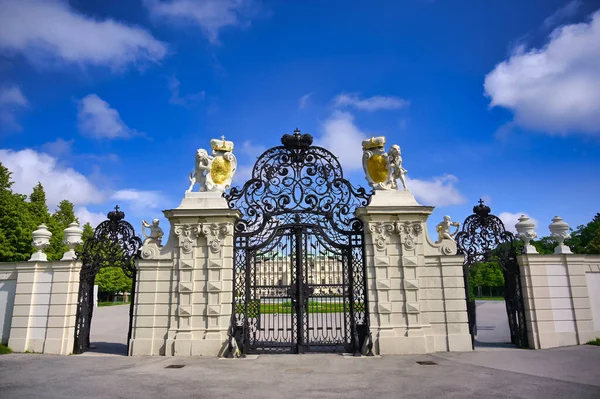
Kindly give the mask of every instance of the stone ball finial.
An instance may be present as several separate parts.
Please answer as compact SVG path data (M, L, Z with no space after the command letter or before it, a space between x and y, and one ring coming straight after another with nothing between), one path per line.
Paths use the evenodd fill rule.
M531 240L537 238L537 233L533 230L535 229L535 225L528 216L524 215L520 215L519 222L515 224L515 228L518 234L518 237L523 241L525 245L524 249L524 253L528 253L533 254L538 253L534 246L529 244Z
M82 243L82 237L83 231L80 227L79 223L73 221L64 231L64 238L63 243L70 249L64 253L61 260L65 260L69 261L76 258L75 248Z
M32 245L37 251L33 253L29 261L47 261L47 255L42 251L50 245L50 240L52 233L48 230L46 225L42 223L32 234Z
M548 226L551 233L551 237L559 244L554 250L554 254L573 254L568 246L564 245L565 240L571 237L569 233L569 224L564 221L561 217L556 216L552 219L552 223Z

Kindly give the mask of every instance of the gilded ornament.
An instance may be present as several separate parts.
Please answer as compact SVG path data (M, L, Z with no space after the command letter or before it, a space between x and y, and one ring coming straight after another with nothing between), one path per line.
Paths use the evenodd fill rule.
M215 184L220 185L226 182L229 178L231 174L232 167L231 162L223 157L218 157L213 160L211 167L211 173L212 179Z
M375 154L369 158L367 162L367 166L368 172L372 180L377 183L381 183L385 182L388 178L389 173L388 168L388 162L386 158L379 154Z
M190 185L187 191L190 193L197 182L200 186L200 191L218 191L222 192L229 188L237 168L237 160L233 152L234 144L230 141L226 141L224 136L219 139L214 139L210 141L212 149L212 155L211 157L205 149L198 149L196 154L195 171L190 174Z
M406 184L405 177L407 170L402 167L402 159L399 145L391 145L389 152L385 151L386 138L382 136L368 138L362 142L363 152L363 167L366 179L374 190L394 190L398 189L397 179L401 181L404 190L408 191Z

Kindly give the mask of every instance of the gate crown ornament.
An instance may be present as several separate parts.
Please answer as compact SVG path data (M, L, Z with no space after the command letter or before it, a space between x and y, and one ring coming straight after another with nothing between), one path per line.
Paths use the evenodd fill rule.
M374 190L394 190L398 189L397 179L401 181L404 191L409 191L406 185L405 177L407 170L402 167L402 160L400 147L397 144L390 147L389 153L385 152L386 137L382 136L362 140L363 154L363 167L366 179Z
M288 149L292 150L297 149L306 149L312 145L313 139L312 135L306 133L304 134L300 134L300 131L297 127L294 131L294 135L284 134L281 139L282 144Z

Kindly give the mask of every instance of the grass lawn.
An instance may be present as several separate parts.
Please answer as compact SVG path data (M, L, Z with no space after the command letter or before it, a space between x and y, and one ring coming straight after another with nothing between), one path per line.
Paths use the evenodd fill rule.
M129 302L98 302L98 307L110 306L123 305L128 305L131 303Z
M589 345L600 346L600 338L597 338L588 342L586 343Z
M483 296L485 297L476 297L473 299L478 300L495 301L504 301L504 297L489 297Z
M0 344L0 355L7 354L13 353L12 352L12 350L10 348L3 344Z
M308 313L335 313L344 312L344 302L329 302L309 301L307 309ZM292 314L292 305L290 301L279 303L260 303L260 314ZM256 317L256 310L258 302L252 302L248 304L248 317ZM236 313L244 313L244 304L236 304ZM364 311L364 304L358 302L355 306L355 311ZM347 308L350 304L346 304Z

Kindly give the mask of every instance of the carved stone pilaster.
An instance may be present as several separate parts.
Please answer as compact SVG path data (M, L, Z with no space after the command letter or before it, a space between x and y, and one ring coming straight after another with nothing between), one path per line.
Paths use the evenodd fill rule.
M369 230L372 234L373 243L376 248L380 251L384 251L389 238L395 229L393 222L369 222L368 225Z
M233 233L233 227L232 223L206 223L202 225L202 233L207 237L207 243L209 247L211 252L216 253L221 252L222 246L223 241L226 236L231 236Z
M174 232L178 240L179 248L179 254L177 267L178 271L177 302L177 329L175 337L175 355L191 355L192 351L191 343L193 326L192 323L192 316L194 313L193 295L196 290L194 282L195 280L195 262L193 250L197 243L197 239L201 231L201 225L194 223L187 223L175 226Z
M233 222L209 222L202 224L202 234L206 239L206 244L208 248L206 262L207 270L205 286L206 304L204 311L206 319L206 328L204 338L217 341L221 339L225 339L228 326L223 323L230 321L223 318L223 310L230 305L231 298L226 294L231 292L232 288L232 281L225 277L227 270L222 269L223 261L225 257L231 256L232 252L224 249L226 245L232 246L230 242L226 244L226 238L233 236Z
M413 250L418 242L419 236L423 230L422 226L420 222L410 222L397 222L397 230L401 237L401 241L404 246L406 250Z
M192 253L193 244L195 239L198 235L200 233L201 225L189 224L183 224L175 227L174 231L179 241L179 246L184 254Z

